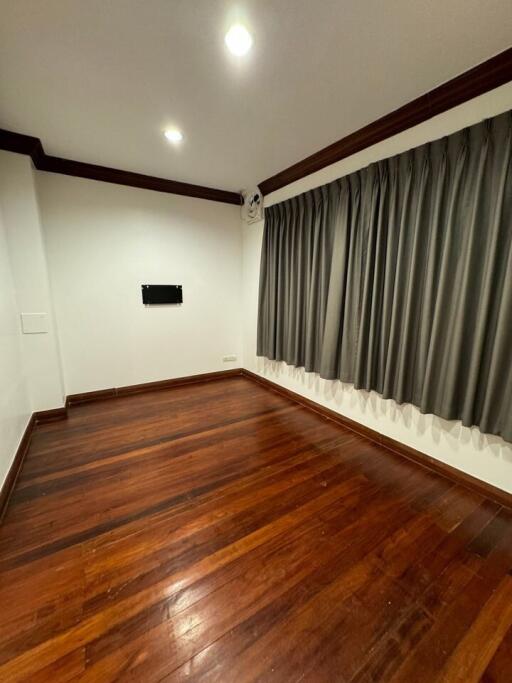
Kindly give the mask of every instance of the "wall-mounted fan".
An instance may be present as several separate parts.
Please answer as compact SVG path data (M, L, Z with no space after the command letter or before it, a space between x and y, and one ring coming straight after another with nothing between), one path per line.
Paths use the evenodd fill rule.
M243 190L241 194L244 200L242 208L242 216L247 223L250 224L257 222L263 219L264 215L264 209L263 196L260 190L257 188L252 191Z

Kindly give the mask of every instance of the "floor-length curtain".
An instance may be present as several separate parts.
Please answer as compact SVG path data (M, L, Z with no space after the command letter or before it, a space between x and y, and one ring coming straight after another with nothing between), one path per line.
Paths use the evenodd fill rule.
M384 397L415 404L421 411L479 426L482 431L500 435L512 442L512 177L511 154L512 112L508 112L436 141L372 165L360 171L266 209L261 262L257 354L318 373L323 377L353 383L356 388L378 391Z

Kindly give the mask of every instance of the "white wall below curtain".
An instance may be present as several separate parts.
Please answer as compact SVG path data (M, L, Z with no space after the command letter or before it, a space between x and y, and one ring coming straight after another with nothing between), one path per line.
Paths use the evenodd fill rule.
M283 364L256 357L256 339L259 269L263 227L262 223L243 226L243 261L244 367L369 427L508 492L512 492L512 445L495 436L482 434L477 428L464 428L459 421L447 421L432 415L422 415L417 408L409 404L398 405L395 401L382 399L377 393L355 390L352 385L320 379L318 375ZM276 191L265 198L267 207L274 204L362 168L373 162L399 153L508 110L512 108L512 82L457 107L426 122Z
M235 206L49 173L38 172L37 183L63 361L66 394L70 394L240 367L242 358L241 309L241 237L239 208ZM184 304L145 307L141 299L141 285L145 284L182 284ZM236 362L222 362L223 355L238 355Z

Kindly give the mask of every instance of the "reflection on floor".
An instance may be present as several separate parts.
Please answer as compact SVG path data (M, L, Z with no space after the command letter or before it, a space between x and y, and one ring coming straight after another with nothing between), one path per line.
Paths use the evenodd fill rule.
M253 681L358 682L511 681L512 665L512 512L421 468L316 415L242 376L71 408L69 420L39 426L0 532L0 681L218 681L223 683Z

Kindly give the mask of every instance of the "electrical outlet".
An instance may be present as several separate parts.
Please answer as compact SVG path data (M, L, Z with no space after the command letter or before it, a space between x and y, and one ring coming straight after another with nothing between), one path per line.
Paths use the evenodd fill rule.
M223 357L223 362L230 362L238 360L236 355L228 355Z

